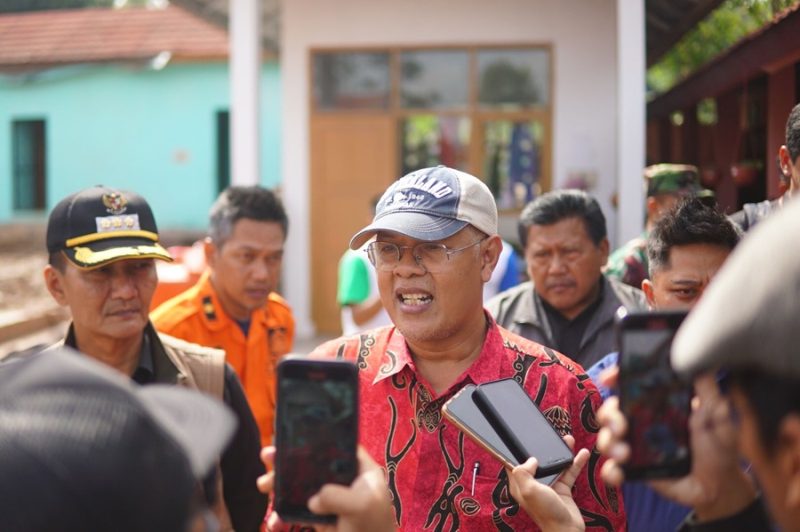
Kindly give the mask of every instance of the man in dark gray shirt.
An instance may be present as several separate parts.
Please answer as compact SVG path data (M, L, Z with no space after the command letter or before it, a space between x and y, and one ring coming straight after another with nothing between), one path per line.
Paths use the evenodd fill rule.
M560 190L544 194L526 206L521 215L518 225L520 241L524 249L527 268L531 281L501 293L487 303L487 307L500 325L520 335L550 347L568 356L586 368L616 348L613 326L614 314L621 305L631 310L646 309L646 302L641 290L605 278L600 271L608 258L609 247L604 216L597 201L585 192L574 190Z

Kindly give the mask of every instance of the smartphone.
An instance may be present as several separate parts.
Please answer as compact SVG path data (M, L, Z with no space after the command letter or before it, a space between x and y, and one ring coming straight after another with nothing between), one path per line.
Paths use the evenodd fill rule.
M443 416L451 422L460 430L497 459L506 467L511 468L516 467L520 462L516 459L507 446L477 406L473 398L476 388L475 384L467 384L442 406ZM546 485L551 485L556 481L559 475L555 474L538 478L537 481Z
M277 367L277 392L275 442L275 475L274 508L284 522L335 523L335 516L313 514L307 507L308 499L327 483L350 485L357 475L358 465L356 454L358 438L358 372L355 365L346 361L313 359L302 357L288 357L281 360Z
M557 474L571 465L574 457L572 452L557 432L517 381L510 378L478 385L473 395L474 401L491 426L505 443L518 463L522 463L531 457L535 457L539 464L535 475L537 479Z
M628 422L627 440L631 449L630 459L624 468L627 479L642 479L684 476L690 472L691 464L689 421L693 392L691 383L680 378L672 369L670 363L670 350L675 333L685 317L687 312L653 312L619 313L617 317L619 352L619 391L620 407Z

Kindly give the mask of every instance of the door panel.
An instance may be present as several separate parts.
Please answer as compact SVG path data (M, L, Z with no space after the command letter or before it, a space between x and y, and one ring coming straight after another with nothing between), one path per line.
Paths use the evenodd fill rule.
M312 296L312 318L318 331L322 333L340 333L340 316L336 298L338 261L347 248L350 237L371 219L371 199L382 192L396 177L396 153L397 135L394 120L388 115L330 115L315 115L311 120L311 254Z

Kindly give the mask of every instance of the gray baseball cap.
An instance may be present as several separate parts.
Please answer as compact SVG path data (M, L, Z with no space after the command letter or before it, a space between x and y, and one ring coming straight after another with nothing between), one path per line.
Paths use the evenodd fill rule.
M800 251L796 242L800 234L800 201L791 201L786 206L753 229L731 255L678 332L672 347L671 360L676 371L689 374L720 367L731 368L755 368L771 374L800 378L800 324Z
M353 236L350 242L350 249L358 249L378 232L385 231L396 232L421 241L443 240L453 235L469 224L490 236L497 234L498 216L495 200L489 188L478 178L464 172L444 166L438 166L414 171L394 182L382 196L377 206L373 222Z

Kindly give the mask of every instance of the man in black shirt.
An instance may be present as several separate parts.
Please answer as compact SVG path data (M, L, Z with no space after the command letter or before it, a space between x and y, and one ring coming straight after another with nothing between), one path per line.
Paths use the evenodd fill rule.
M608 257L609 246L604 216L596 200L584 192L576 190L559 190L544 194L526 206L521 214L518 229L531 281L501 293L487 303L487 307L500 325L522 336L557 350L587 368L616 348L613 326L614 314L621 305L631 310L646 308L645 298L640 290L606 278L600 272Z

